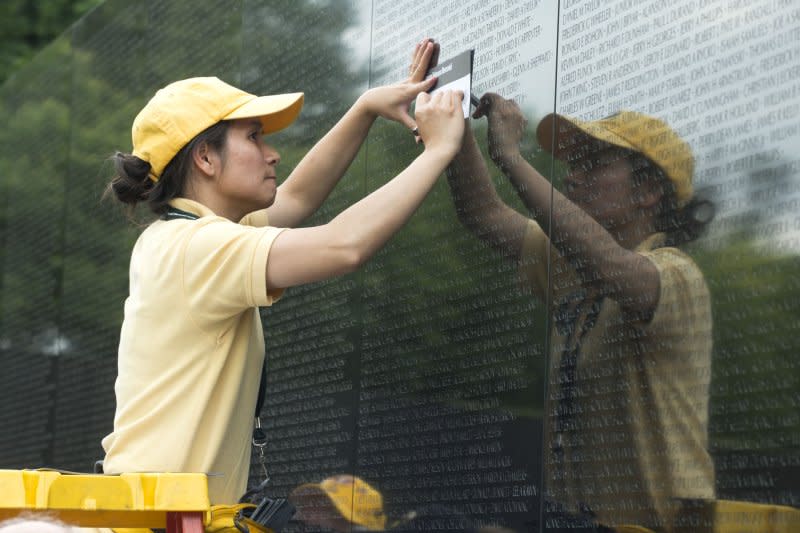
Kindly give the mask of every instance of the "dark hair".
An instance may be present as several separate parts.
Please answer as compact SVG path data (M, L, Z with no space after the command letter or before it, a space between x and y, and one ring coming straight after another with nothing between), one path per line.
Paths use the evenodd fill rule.
M626 151L633 170L634 185L639 186L649 185L657 187L661 194L661 199L657 208L656 224L656 230L666 234L666 246L678 246L695 240L703 234L715 215L715 208L712 202L706 197L704 193L696 192L684 206L679 207L674 185L662 168L640 153L632 151Z
M127 206L128 214L131 218L138 203L145 203L154 214L160 215L166 212L170 200L179 196L184 192L185 183L191 168L191 154L198 145L206 143L224 155L229 122L221 121L211 126L200 133L182 148L178 152L167 165L156 183L149 178L151 164L138 157L127 153L117 152L110 158L114 163L116 172L106 190L105 196L113 192L117 199Z

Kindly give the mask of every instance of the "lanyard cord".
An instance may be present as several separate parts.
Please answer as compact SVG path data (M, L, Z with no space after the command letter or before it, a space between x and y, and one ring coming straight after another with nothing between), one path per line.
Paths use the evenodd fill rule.
M559 364L559 373L560 393L556 413L556 434L555 448L563 451L563 433L569 429L570 422L574 413L574 406L577 389L577 368L582 343L586 336L595 326L602 307L603 297L591 299L586 295L585 291L579 291L571 299L560 306L556 320L561 333L566 335L566 340ZM588 306L588 309L578 331L575 330L582 313ZM577 302L572 309L569 308L576 299Z

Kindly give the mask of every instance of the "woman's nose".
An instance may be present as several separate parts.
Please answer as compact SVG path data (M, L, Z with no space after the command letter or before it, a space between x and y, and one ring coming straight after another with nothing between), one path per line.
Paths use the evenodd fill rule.
M264 156L267 163L274 166L279 164L281 160L280 155L277 150L272 147L268 145L264 145L265 147L264 152Z

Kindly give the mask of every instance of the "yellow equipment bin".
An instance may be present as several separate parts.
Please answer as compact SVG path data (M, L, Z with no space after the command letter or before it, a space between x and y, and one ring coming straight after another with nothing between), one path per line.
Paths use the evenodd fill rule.
M46 470L0 470L0 521L19 516L47 515L74 526L113 528L161 528L170 533L202 533L210 507L206 474L170 473L129 473L117 475L70 474Z

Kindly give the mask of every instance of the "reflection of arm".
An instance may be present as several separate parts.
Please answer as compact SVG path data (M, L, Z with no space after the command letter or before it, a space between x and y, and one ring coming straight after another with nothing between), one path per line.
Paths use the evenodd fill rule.
M648 314L654 309L658 301L659 279L657 268L647 258L620 245L609 232L589 215L552 187L550 182L531 166L520 154L518 138L514 132L522 132L520 124L523 120L516 104L500 100L496 96L489 109L490 139L490 152L495 162L510 179L523 202L543 229L551 235L552 242L562 256L568 260L585 282L598 285L601 292L614 299L629 310Z
M344 211L327 224L321 226L286 230L277 237L270 251L266 269L267 288L282 288L316 281L351 272L371 257L396 232L402 227L421 203L457 150L463 127L459 94L446 92L432 97L423 92L418 99L416 116L420 132L426 140L425 149L409 166L390 182Z
M461 149L447 169L447 176L459 220L473 233L507 257L513 259L519 258L524 233L528 219L505 204L498 195L491 181L488 169L468 122L465 126Z

